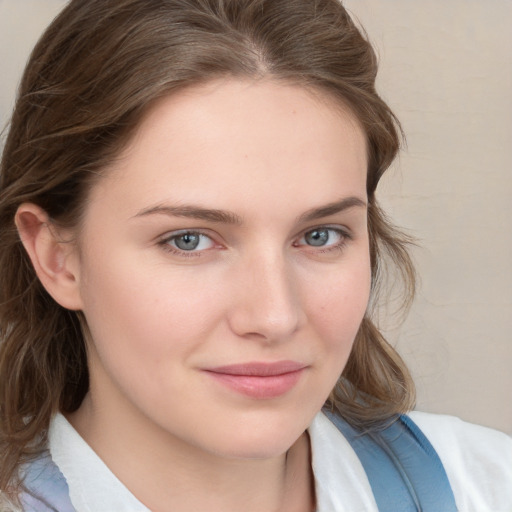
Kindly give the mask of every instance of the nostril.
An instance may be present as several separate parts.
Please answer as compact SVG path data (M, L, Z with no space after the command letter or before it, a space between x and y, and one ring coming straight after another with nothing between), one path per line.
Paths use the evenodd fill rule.
M231 327L238 335L256 340L277 341L287 338L299 329L300 321L300 314L299 309L296 304L292 303L282 304L276 304L275 301L270 301L264 306L259 306L253 299L236 303L230 316Z
M270 251L267 244L265 251L259 251L257 258L253 250L250 260L245 260L240 263L232 291L232 298L230 302L229 320L232 330L240 336L257 341L276 342L286 339L296 332L305 316L299 298L297 277L281 252L277 251Z

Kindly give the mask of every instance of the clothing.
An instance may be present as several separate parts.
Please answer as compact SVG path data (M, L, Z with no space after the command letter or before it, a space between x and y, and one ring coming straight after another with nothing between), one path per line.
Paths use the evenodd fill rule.
M406 415L402 415L382 428L364 432L354 427L338 414L326 407L324 412L346 439L360 460L371 487L379 512L457 512L456 502L446 472L438 455L432 445L416 424Z
M495 431L466 423L452 417L413 412L409 415L427 437L439 455L448 476L458 508L461 512L512 512L512 438ZM49 433L49 445L51 456L67 480L71 500L77 512L149 512L147 508L138 501L111 472L62 415L57 415L52 422ZM311 440L312 458L318 512L373 512L377 510L371 487L360 460L347 440L323 413L319 413L314 419L308 431Z

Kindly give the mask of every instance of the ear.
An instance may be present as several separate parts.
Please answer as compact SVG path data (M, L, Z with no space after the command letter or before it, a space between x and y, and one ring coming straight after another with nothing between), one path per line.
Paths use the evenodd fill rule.
M63 233L54 225L44 210L34 204L24 203L18 209L15 217L15 221L21 240L42 285L58 304L70 310L82 310L82 303L80 295L79 278L80 265L75 243L66 240Z

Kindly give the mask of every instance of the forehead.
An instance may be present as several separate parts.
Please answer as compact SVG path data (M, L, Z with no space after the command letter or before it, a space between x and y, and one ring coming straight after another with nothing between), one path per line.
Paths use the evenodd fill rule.
M345 143L349 143L360 137L366 139L362 126L347 104L332 94L322 90L287 82L283 80L265 79L256 80L246 79L236 79L228 77L185 88L158 100L150 107L141 121L132 142L132 148L146 136L154 136L164 125L178 127L181 134L189 133L182 130L188 127L192 128L194 134L203 138L208 133L213 136L217 133L222 136L219 130L227 128L229 123L235 130L240 127L244 128L243 132L237 131L239 140L248 141L244 136L252 127L255 131L259 128L270 135L277 133L284 137L288 134L282 130L290 123L294 124L304 122L310 125L309 134L314 135L315 130L330 130L335 124L337 136L342 126L345 128L343 136ZM282 123L274 124L278 118Z
M311 202L327 203L346 195L365 195L367 161L365 136L356 118L343 105L324 94L277 81L245 81L226 79L182 90L159 100L148 111L122 155L107 173L102 186L114 183L133 204L145 202L141 207L164 201L215 203L207 206L216 207L219 201L231 201L241 208L252 202L264 201L294 202L309 198Z

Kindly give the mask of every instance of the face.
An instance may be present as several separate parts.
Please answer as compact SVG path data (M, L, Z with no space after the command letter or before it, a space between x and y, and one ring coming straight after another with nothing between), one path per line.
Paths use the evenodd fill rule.
M355 119L333 102L298 87L270 81L252 82L225 80L186 90L161 100L152 108L121 158L92 189L79 236L78 284L82 308L90 330L89 357L91 380L90 398L99 410L112 407L121 421L146 425L185 445L223 456L255 458L280 454L287 450L307 427L324 402L343 370L367 305L370 285L370 270L366 202L366 150L364 136Z

